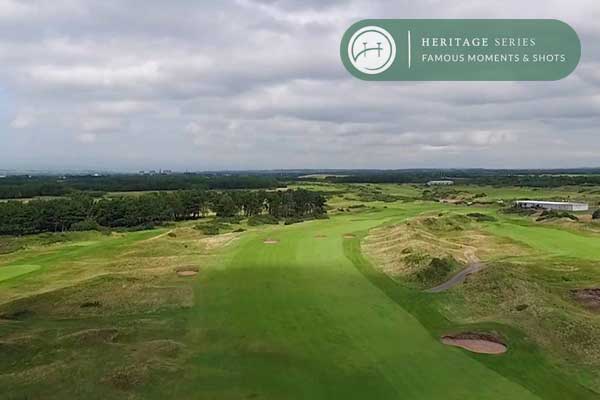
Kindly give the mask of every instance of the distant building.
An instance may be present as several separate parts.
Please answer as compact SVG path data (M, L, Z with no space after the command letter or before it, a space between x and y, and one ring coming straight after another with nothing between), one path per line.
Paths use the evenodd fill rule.
M523 200L521 201L516 201L515 204L517 207L524 208L530 208L551 210L574 211L586 211L589 209L589 205L587 203L565 202L544 201L528 200Z
M434 180L427 182L428 187L429 186L446 185L453 185L454 183L454 181L450 180Z

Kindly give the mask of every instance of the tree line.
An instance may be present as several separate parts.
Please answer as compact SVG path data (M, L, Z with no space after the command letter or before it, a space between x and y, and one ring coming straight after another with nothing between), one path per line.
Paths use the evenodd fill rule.
M600 186L600 170L594 169L584 170L489 170L475 169L458 170L438 170L360 171L345 175L327 176L325 180L332 183L370 183L374 184L389 183L405 184L410 183L423 184L431 180L449 179L454 180L457 184L476 185L487 185L499 187L506 186L540 187L581 186ZM318 180L315 178L298 178L305 181Z
M0 179L0 199L16 199L31 198L39 196L65 196L82 191L93 197L100 197L108 192L151 191L184 190L223 190L246 189L275 189L283 186L275 176L250 175L212 175L176 174L174 175L118 175L96 176L66 176L62 177L52 176L12 176Z
M11 201L0 203L0 235L20 235L50 232L97 229L101 227L112 228L149 228L165 222L196 219L215 213L218 217L253 216L267 214L277 219L315 217L325 214L326 200L320 193L299 189L282 191L210 191L194 190L143 194L139 196L125 196L112 199L98 199L79 193L71 196L53 200Z

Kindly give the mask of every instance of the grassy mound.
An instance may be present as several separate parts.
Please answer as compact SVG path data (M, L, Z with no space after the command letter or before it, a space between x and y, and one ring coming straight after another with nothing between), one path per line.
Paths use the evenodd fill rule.
M452 272L458 270L462 267L453 257L435 258L435 257L430 260L428 265L420 270L414 275L414 279L424 287L429 287L438 285L446 281Z

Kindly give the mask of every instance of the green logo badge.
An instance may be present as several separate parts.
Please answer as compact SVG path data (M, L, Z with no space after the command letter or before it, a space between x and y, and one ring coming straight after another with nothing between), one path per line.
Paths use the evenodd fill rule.
M340 54L344 65L351 74L363 80L398 81L482 81L557 80L568 76L578 64L581 52L580 41L575 31L566 23L556 20L397 20L384 19L359 21L347 30L341 41Z
M348 56L352 65L356 70L366 74L377 74L383 72L389 68L395 60L396 54L396 44L391 34L384 29L376 26L366 26L356 31L350 39L348 47Z

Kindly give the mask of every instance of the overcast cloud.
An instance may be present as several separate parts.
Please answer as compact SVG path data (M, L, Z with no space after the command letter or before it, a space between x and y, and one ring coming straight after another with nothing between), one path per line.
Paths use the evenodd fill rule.
M226 1L102 0L0 0L0 169L87 168L110 170L165 169L186 170L227 169L315 168L496 167L537 167L600 166L600 2L596 0L406 1L337 1L245 0ZM353 22L366 18L558 18L572 25L582 40L582 59L574 74L558 82L472 82L386 83L364 82L351 77L339 61L339 44L342 34Z

